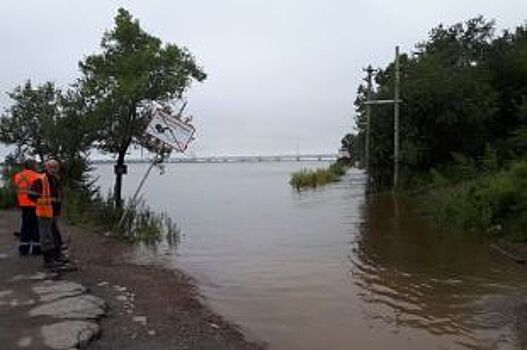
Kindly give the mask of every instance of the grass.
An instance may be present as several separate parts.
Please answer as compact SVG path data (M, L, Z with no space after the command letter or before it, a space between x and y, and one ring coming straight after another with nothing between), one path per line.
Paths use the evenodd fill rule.
M336 162L331 164L328 168L321 168L313 170L303 169L292 174L289 183L292 187L298 191L307 188L315 188L330 183L339 181L340 179L346 172L347 166L340 162Z

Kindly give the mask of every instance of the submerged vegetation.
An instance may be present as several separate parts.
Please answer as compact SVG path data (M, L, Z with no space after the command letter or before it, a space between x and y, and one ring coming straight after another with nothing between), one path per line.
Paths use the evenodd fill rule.
M347 166L342 161L333 162L328 168L319 168L314 170L304 169L301 170L292 174L289 184L298 191L305 188L315 188L322 185L339 181L341 177L345 174Z
M179 240L179 235L180 231L176 224L170 217L163 213L156 213L152 210L141 200L134 204L127 201L122 209L115 206L112 194L105 197L101 196L99 191L88 191L78 192L68 191L65 195L63 215L69 223L80 226L88 227L129 242L157 243L162 240L176 244ZM127 215L121 226L118 226L119 221L125 210Z

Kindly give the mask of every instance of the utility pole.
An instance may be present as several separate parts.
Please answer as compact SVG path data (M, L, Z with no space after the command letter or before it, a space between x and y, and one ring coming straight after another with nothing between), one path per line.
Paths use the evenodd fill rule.
M400 149L399 140L399 124L400 104L402 101L400 98L400 73L399 46L396 46L395 69L394 96L394 100L371 100L371 84L372 74L375 70L371 69L371 64L367 69L363 69L369 74L367 79L368 83L367 101L364 103L366 106L367 122L365 159L366 157L366 166L369 175L370 159L369 145L370 143L370 129L371 105L377 105L394 104L394 162L393 167L394 171L393 178L393 190L396 191L398 187L399 177L399 147Z
M370 163L370 133L371 105L368 103L371 101L372 89L372 76L375 71L370 64L364 71L368 74L367 78L367 82L366 115L366 120L367 118L366 124L365 151L365 164L366 170L368 174L369 179Z
M394 98L394 169L393 188L395 192L398 186L399 178L399 123L400 93L400 69L399 50L399 46L396 46L395 67L395 75Z

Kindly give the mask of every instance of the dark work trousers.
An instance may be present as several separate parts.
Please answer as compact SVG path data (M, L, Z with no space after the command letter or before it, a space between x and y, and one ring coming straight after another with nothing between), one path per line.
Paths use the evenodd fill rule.
M49 252L60 252L60 249L63 243L61 235L58 227L57 220L57 216L52 218L38 218L38 223L39 227L42 251L46 253Z
M52 223L52 231L54 239L56 249L60 249L63 244L63 240L58 226L58 218L54 218L53 222Z
M31 252L35 254L40 254L40 241L38 223L35 211L35 207L21 207L22 217L22 221L21 225L20 236L19 251L21 255L25 255Z

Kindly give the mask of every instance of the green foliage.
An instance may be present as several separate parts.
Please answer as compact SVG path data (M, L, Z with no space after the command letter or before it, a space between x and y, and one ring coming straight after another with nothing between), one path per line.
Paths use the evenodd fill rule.
M79 63L83 76L79 83L81 91L92 114L97 121L97 147L102 151L117 154L117 165L123 165L127 151L131 144L139 141L149 120L149 113L142 113L139 108L144 101L166 102L181 99L193 80L203 81L207 76L196 63L194 58L187 49L181 48L174 44L163 44L160 39L145 32L140 26L138 20L133 18L130 13L121 8L115 18L115 28L105 33L101 42L102 53L89 56ZM115 194L117 206L121 206L121 175L116 174Z
M5 209L15 207L17 201L16 196L16 191L13 185L12 181L14 174L21 170L20 166L16 162L14 158L8 155L4 164L1 169L0 192L0 209Z
M353 134L346 134L341 141L341 146L343 150L347 151L350 156L350 163L360 162L360 164L364 163L363 156L364 145L363 140L359 135Z
M10 187L0 187L0 209L4 209L11 208L15 207L16 203L16 192Z
M289 182L292 187L299 191L305 188L313 188L333 182L339 181L342 176L346 173L346 166L339 162L335 162L330 165L327 169L320 168L315 170L303 169L299 171L292 174Z
M401 97L404 102L401 106L400 143L402 185L410 188L423 185L421 180L429 176L431 169L437 169L448 178L468 179L481 171L491 172L515 160L527 156L527 26L521 26L496 38L493 21L478 17L465 22L446 27L441 25L431 30L428 39L416 46L417 54L401 56ZM370 176L378 191L385 189L391 184L393 168L393 106L374 106L372 110L370 145ZM394 73L394 64L389 64L376 75L373 99L393 99ZM366 130L364 102L366 93L363 83L358 89L356 123L359 132L357 138L363 141ZM453 170L462 172L455 175L448 173Z
M70 223L81 226L87 226L91 229L95 228L101 231L110 232L114 236L126 241L133 242L155 243L164 239L171 244L176 244L179 240L179 229L175 223L165 214L158 214L154 212L142 201L140 201L134 205L128 203L121 209L116 207L111 194L105 197L101 196L97 190L90 190L86 189L73 191L69 189L65 191L65 195L63 215ZM128 213L127 218L124 222L122 227L116 227L125 209Z
M483 176L476 179L454 185L437 187L424 195L421 199L426 205L426 211L433 216L439 225L446 228L461 228L465 230L510 237L516 240L527 241L527 232L525 228L527 224L527 162L522 161L514 163L510 170Z
M33 87L29 80L22 86L17 86L8 96L15 102L0 119L0 142L7 144L15 145L19 154L27 154L33 156L38 156L42 162L46 155L52 154L54 150L52 145L56 130L55 121L59 113L59 107L60 91L56 89L53 83L46 83L41 86Z
M73 186L80 186L85 180L84 175L89 168L86 159L94 138L92 121L86 116L83 100L72 89L64 93L49 82L35 87L28 81L22 86L18 86L9 95L14 102L0 118L0 142L16 146L14 157L19 160L28 157L37 157L41 161L51 158L57 159L62 165L62 179L65 184Z

